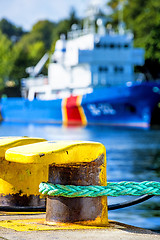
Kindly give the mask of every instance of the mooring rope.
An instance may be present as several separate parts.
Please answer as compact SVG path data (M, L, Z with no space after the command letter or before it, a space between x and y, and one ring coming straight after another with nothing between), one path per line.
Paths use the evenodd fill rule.
M90 197L109 196L113 196L115 197L123 195L127 195L138 196L147 194L148 195L160 195L160 182L151 181L137 182L129 182L125 181L123 182L109 182L108 181L107 186L99 186L95 185L85 186L65 185L46 183L40 183L39 188L39 192L40 192L45 195L54 196L60 196L73 198L74 197Z

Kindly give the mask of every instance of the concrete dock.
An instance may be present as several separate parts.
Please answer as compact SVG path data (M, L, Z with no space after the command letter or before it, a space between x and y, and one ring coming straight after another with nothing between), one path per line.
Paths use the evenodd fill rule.
M81 197L77 199L76 197L70 198L53 197L47 196L46 205L46 213L40 213L4 212L4 206L12 207L17 210L16 207L27 206L37 207L40 194L38 189L39 183L48 181L54 184L55 182L64 185L95 185L106 186L106 150L103 144L77 141L54 142L50 141L47 142L43 139L28 139L24 138L1 138L1 168L0 201L3 212L0 212L0 239L9 240L29 240L33 239L40 240L53 240L57 239L68 240L66 239L75 240L99 240L104 240L108 239L112 240L153 239L160 239L160 234L144 229L135 227L112 221L108 221L107 208L107 200L106 196L102 196L92 199L92 197L85 198ZM36 204L30 201L36 199ZM31 145L31 141L37 142ZM42 198L43 202L46 199Z
M23 214L15 213L8 213L0 212L0 239L9 240L28 240L32 239L41 240L55 240L59 239L66 240L70 239L79 240L85 239L90 240L99 240L97 239L104 240L108 239L115 240L130 240L149 239L156 240L160 239L160 234L144 229L135 227L112 221L109 221L108 227L100 227L102 228L91 227L85 228L85 226L81 226L77 225L65 227L61 225L48 226L44 224L45 220L45 214L39 213L40 214L34 213L30 214L30 213Z

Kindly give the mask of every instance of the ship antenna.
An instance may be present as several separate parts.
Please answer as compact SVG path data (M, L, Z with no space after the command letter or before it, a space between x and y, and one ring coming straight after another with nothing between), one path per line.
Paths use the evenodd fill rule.
M98 26L99 30L101 34L105 34L105 21L104 14L102 10L102 5L104 5L102 0L91 0L90 3L86 12L86 18L84 20L84 29L89 32L94 33L96 32L96 23Z
M124 4L124 0L119 0L118 9L118 18L119 22L118 27L119 34L123 35L125 31L125 24L123 20L123 12Z

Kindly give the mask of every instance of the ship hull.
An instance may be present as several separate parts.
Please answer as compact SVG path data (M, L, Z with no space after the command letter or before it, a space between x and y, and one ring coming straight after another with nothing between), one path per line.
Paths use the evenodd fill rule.
M130 86L108 87L94 89L92 93L79 96L72 96L69 98L53 100L40 100L36 99L32 101L21 98L5 98L1 100L1 112L3 120L10 122L44 123L72 125L82 125L93 124L121 126L127 126L148 128L152 125L160 125L160 83L150 82L139 84L135 84Z

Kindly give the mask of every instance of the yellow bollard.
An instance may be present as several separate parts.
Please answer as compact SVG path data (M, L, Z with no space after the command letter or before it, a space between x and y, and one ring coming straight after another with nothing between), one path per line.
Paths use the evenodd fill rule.
M49 166L49 172L48 181L54 184L87 185L106 185L106 152L105 148L102 144L94 142L68 141L62 141L58 142L48 141L49 142L37 143L14 148L7 150L5 156L7 160L15 163L29 165L27 164L32 164L43 171L44 166ZM55 224L55 222L72 223L78 222L87 225L105 226L108 222L107 207L107 197L87 198L75 198L53 197L47 196L46 217L46 224ZM37 185L39 180L37 179Z
M37 183L35 183L35 178L40 178L43 182L48 178L47 171L44 170L42 171L34 165L28 164L28 165L20 163L16 163L8 161L6 161L5 156L5 152L10 148L34 143L46 141L47 140L39 138L19 137L1 137L0 140L0 206L36 206L41 205L42 200L40 200L39 195L40 195L38 191Z

